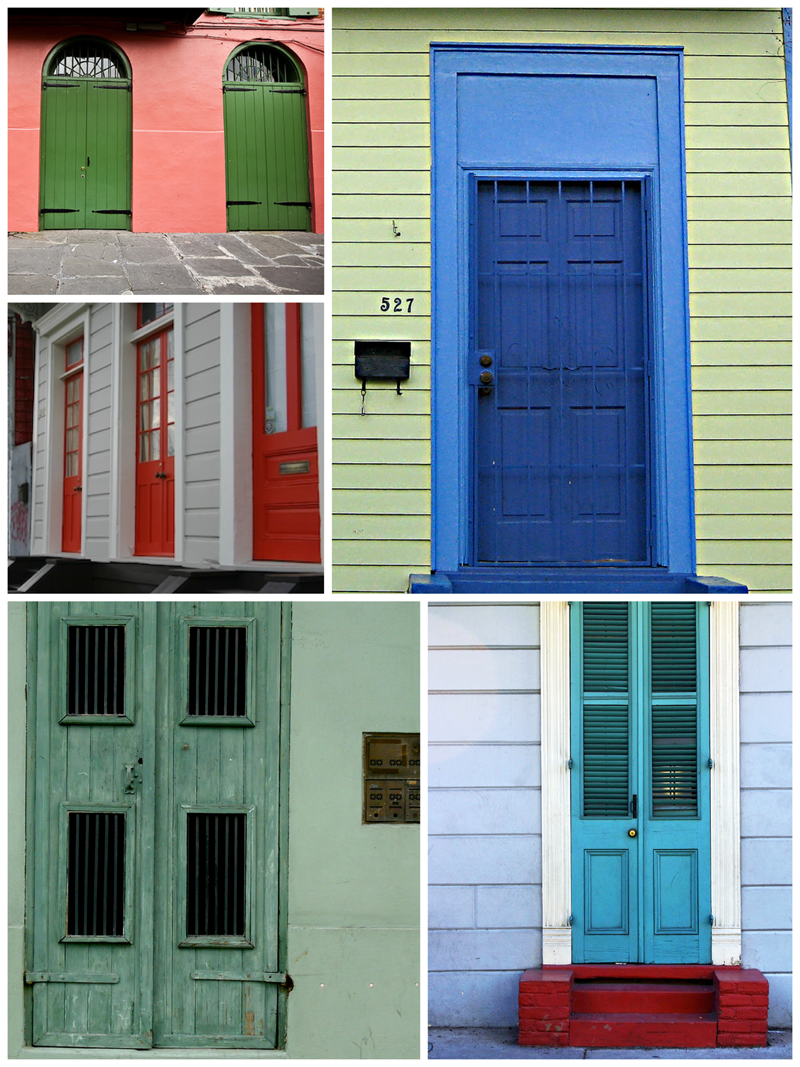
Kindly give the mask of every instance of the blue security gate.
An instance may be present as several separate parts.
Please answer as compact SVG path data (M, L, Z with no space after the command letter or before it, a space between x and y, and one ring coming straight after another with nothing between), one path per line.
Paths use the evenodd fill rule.
M708 610L705 604L589 602L572 606L572 730L571 757L573 963L703 964L711 962L709 705L708 700Z
M644 190L642 181L576 181L476 180L476 215L469 385L472 397L474 435L472 564L650 565L651 561L651 510L649 381L647 371Z

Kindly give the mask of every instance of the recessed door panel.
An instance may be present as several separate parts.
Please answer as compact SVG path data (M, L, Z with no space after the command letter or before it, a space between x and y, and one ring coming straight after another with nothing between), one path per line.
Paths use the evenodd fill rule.
M475 439L475 563L647 564L649 557L648 419L645 368L642 192L640 182L594 182L478 181L476 197L477 235L474 288L472 389Z
M572 664L573 958L575 962L710 963L710 854L708 748L708 626L706 605L658 603L586 603L572 606Z

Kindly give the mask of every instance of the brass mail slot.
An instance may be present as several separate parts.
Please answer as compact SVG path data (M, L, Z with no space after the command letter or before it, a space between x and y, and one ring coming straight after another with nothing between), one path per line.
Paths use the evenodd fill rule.
M310 472L310 461L298 461L284 462L280 464L279 471L280 475L302 474L306 474Z

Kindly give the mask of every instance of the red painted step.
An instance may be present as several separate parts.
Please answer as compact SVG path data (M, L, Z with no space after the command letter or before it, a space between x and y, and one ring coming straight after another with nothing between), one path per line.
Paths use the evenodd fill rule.
M683 1013L697 1014L712 1013L716 1010L713 984L685 982L634 982L582 981L576 980L573 987L572 1000L572 1012L577 1013Z
M713 981L714 972L719 969L711 964L704 965L684 964L675 965L669 964L571 964L566 968L572 972L575 980L606 978L616 981L627 981L631 979L643 979L656 982L663 980L682 980L699 979ZM550 970L563 970L565 967L545 966L541 969L546 973Z
M713 1014L658 1014L630 1013L584 1014L572 1014L570 1019L569 1036L569 1046L605 1048L696 1048L717 1047L717 1023Z

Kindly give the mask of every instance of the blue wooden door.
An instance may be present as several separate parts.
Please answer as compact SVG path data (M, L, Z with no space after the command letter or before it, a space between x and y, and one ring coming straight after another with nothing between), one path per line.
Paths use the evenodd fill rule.
M477 181L476 243L470 383L474 398L474 564L649 564L650 519L648 464L648 421L644 300L644 227L641 183L633 181Z
M574 962L707 963L711 958L708 728L708 626L706 605L639 602L572 606L572 897Z

